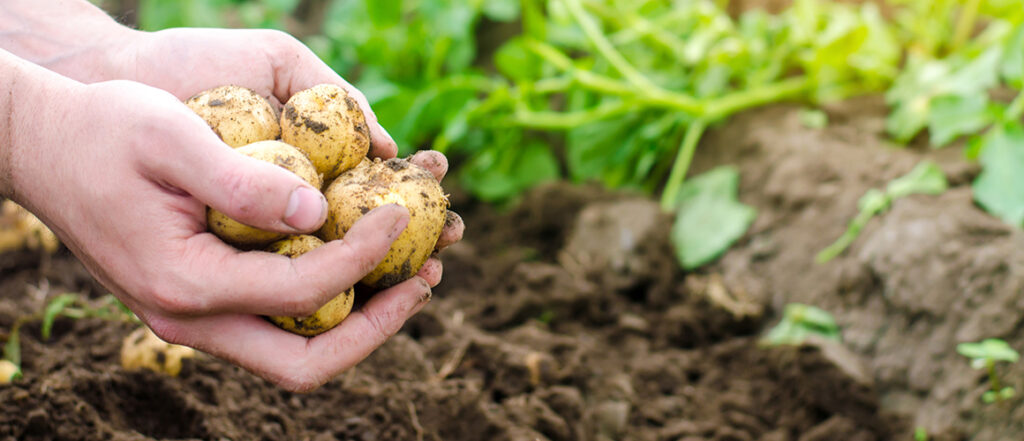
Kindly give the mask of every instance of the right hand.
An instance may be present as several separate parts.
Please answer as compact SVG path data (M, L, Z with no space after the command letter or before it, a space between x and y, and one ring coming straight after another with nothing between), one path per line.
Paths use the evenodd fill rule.
M239 252L206 231L205 209L210 206L241 222L288 234L315 231L325 219L324 199L296 176L280 168L239 154L220 141L202 120L169 93L133 82L119 81L82 85L40 68L26 77L11 94L14 109L8 146L11 157L6 192L48 224L99 281L128 306L165 341L187 345L231 361L287 389L308 392L359 362L394 333L430 299L430 283L418 276L378 294L333 330L309 340L277 328L259 315L307 316L373 269L408 222L408 211L394 204L378 208L360 220L341 241L334 241L295 259L264 252ZM298 208L289 217L284 215L292 197Z

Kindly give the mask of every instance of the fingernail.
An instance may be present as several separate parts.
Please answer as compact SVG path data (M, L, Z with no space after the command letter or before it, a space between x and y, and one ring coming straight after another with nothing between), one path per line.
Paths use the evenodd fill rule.
M410 312L415 313L421 309L428 303L429 303L432 297L432 290L429 284L423 279L417 277L422 287L422 290L417 302L411 305Z
M284 219L285 223L296 230L307 231L317 228L322 224L326 217L327 207L327 203L323 195L314 189L304 186L300 186L294 190L290 196Z
M387 142L393 145L397 145L396 141L393 138L383 126L378 123L379 132L384 135L387 139Z

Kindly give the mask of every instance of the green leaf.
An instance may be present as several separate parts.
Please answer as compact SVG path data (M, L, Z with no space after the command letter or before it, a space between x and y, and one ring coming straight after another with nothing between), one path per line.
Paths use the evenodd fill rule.
M508 144L500 143L478 154L465 166L460 176L462 183L477 197L486 201L502 201L543 182L559 178L560 174L557 160L548 145L538 141L522 146L517 145L520 141L515 138L507 140Z
M826 311L810 305L796 303L792 303L785 306L783 317L777 325L769 331L762 341L769 345L799 345L805 343L809 337L814 336L828 340L840 341L840 330L832 315Z
M677 215L671 233L671 238L679 261L685 269L692 270L716 259L746 232L756 216L756 210L739 202L737 198L739 179L739 173L735 168L723 166L686 181L680 189Z
M943 193L948 187L946 178L942 170L937 165L930 161L923 161L905 175L891 181L886 188L886 194L890 200L893 200L914 194L925 194L934 195Z
M533 52L527 49L522 38L514 38L505 43L496 53L494 57L494 62L497 69L504 75L509 78L516 80L526 80L533 79L539 76L542 64L533 53Z
M824 310L810 305L796 303L787 305L784 311L784 315L786 319L794 323L817 329L824 333L829 335L838 333L839 328L837 323L831 314Z
M371 20L374 25L379 28L391 27L401 22L403 6L404 0L366 0L365 4Z
M894 108L886 121L886 131L898 141L906 142L913 138L919 131L927 126L936 98L942 96L952 96L967 97L986 94L988 89L994 86L998 79L998 68L1002 53L1001 48L994 47L971 59L956 55L944 60L932 60L913 58L908 62L908 67L896 80L886 95L886 101Z
M801 108L798 114L799 120L803 126L812 129L822 129L828 126L828 117L826 113L818 109L806 108Z
M1024 88L1024 24L1019 24L1007 44L1001 68L1001 72L1005 81L1018 89Z
M931 104L931 111L928 117L928 127L932 146L940 147L954 140L960 136L976 133L985 127L993 123L995 118L989 107L989 102L987 94L979 93L959 96L955 95L947 95L935 98Z
M520 10L520 0L485 0L482 4L482 11L489 19L500 22L510 22L518 18Z
M61 294L50 301L45 308L42 321L41 334L44 340L49 339L53 325L56 319L67 307L72 305L79 297L75 294Z
M995 127L984 136L980 149L979 160L983 169L973 184L974 200L988 212L1017 227L1024 226L1024 152L1024 127L1019 122Z
M980 342L964 343L958 344L956 349L959 354L973 360L980 360L1003 361L1013 363L1019 361L1019 353L1013 349L1002 339L995 339L989 338Z

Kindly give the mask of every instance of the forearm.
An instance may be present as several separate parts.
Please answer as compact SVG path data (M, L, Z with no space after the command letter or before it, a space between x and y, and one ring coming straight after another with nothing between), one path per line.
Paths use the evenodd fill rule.
M0 48L26 60L73 79L86 83L129 77L130 72L124 72L125 66L130 66L126 59L130 54L125 53L126 42L134 37L138 32L120 25L101 10L85 0L3 0L0 4Z

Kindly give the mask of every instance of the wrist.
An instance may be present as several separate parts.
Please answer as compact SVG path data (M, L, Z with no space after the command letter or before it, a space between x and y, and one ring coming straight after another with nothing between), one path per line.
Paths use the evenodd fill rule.
M4 0L0 5L0 48L37 65L84 83L89 83L129 77L125 66L132 66L130 50L134 41L143 33L120 25L101 10L85 0Z
M8 198L25 205L27 194L19 183L23 181L25 173L32 174L24 165L32 162L34 156L45 156L41 150L45 143L42 137L57 130L64 119L53 112L60 112L59 104L73 98L74 87L81 84L18 57L0 48L0 82L8 86L0 95L0 197Z

